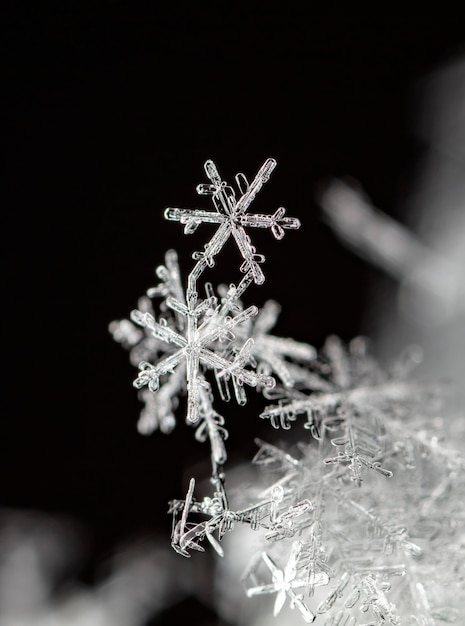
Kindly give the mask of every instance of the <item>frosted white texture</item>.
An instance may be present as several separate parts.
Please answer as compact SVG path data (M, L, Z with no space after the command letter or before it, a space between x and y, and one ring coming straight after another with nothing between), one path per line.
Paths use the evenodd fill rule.
M185 234L193 234L205 222L218 227L201 252L193 252L194 265L184 281L175 251L167 251L164 264L155 270L161 284L148 290L129 320L113 321L109 328L140 370L134 384L144 405L139 422L140 432L172 431L176 414L183 410L187 424L196 427L195 439L209 443L211 471L207 488L191 477L184 497L169 501L172 522L171 545L184 558L209 547L220 557L235 559L224 547L230 531L246 528L254 537L252 556L241 579L250 603L272 595L273 615L298 615L305 622L333 626L435 626L445 623L461 623L465 577L465 459L459 449L443 439L449 423L443 413L447 387L434 381L422 384L412 376L423 355L419 346L411 345L388 367L382 367L370 353L366 340L360 336L347 344L330 335L321 349L272 334L281 306L270 300L261 308L243 303L248 287L264 283L263 256L257 252L246 229L267 227L279 241L287 229L299 228L299 220L285 217L282 207L270 214L247 212L277 163L267 158L250 185L243 173L235 176L239 194L222 179L212 160L204 163L208 182L198 185L197 193L212 197L214 210L167 208L165 218L183 223ZM258 448L245 486L229 493L226 477L228 429L216 407L233 398L241 408L247 401L246 386L255 388L266 398L260 417L281 433L300 428L298 444L256 441ZM389 266L400 275L426 258L431 268L437 262L399 229L367 209L353 193L336 184L324 199L328 209L339 211L341 202L349 205L347 216L335 218L348 239L379 237L378 256L388 260L390 247L395 246L397 260ZM214 286L205 278L230 236L235 240L239 252L237 284ZM365 236L356 225L363 221Z

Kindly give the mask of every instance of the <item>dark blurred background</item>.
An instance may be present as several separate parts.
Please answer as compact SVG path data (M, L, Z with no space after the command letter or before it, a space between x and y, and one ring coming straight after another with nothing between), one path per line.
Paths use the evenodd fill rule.
M190 253L204 244L211 229L203 225L192 237L183 236L181 225L163 221L165 206L208 207L208 199L197 197L194 186L205 181L203 162L212 158L229 182L239 170L251 178L268 155L277 159L278 166L250 212L272 212L280 205L303 222L300 230L277 243L268 232L253 232L257 248L267 256L265 286L249 289L245 301L259 305L273 297L284 307L275 332L320 346L329 332L349 339L358 333L370 334L371 322L368 293L375 289L378 273L342 247L322 220L317 201L319 187L332 176L349 176L360 182L377 206L401 221L425 146L412 130L423 80L437 67L465 51L461 20L444 12L439 15L393 16L313 15L305 2L297 9L250 8L247 13L228 5L186 11L160 2L147 11L140 5L126 11L95 2L90 9L13 9L4 13L3 184L3 324L4 401L0 424L0 507L38 510L79 519L89 531L89 569L125 539L158 531L169 539L168 499L184 495L189 473L208 454L180 417L174 434L143 437L135 430L140 406L131 383L136 374L125 351L109 336L108 322L127 316L145 290L157 283L153 271L170 247L178 249L185 272L191 267ZM270 428L255 417L263 404L254 396L249 409L224 408L231 434L231 463L254 455L253 435L265 436ZM228 248L213 280L237 280L238 256Z

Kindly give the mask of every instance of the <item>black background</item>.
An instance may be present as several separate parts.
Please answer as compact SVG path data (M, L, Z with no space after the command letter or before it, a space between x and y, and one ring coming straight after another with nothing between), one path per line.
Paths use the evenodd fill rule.
M177 223L163 222L165 206L208 207L208 200L197 197L194 186L204 181L203 161L212 158L227 181L242 170L251 178L267 156L275 156L279 165L250 211L269 212L282 205L303 224L278 243L266 232L253 233L257 248L267 256L265 286L248 290L247 303L260 303L275 297L284 307L276 332L320 346L328 332L348 338L359 332L370 333L369 296L378 275L343 248L323 223L316 199L319 185L332 176L350 176L358 180L379 207L401 220L424 148L413 130L422 81L433 70L464 51L463 24L452 15L387 16L313 15L302 9L249 8L246 13L227 3L187 11L172 7L123 11L97 3L77 13L49 8L9 12L2 21L6 31L3 184L3 320L2 358L6 373L0 429L0 507L34 509L82 519L91 537L90 562L97 562L128 537L159 530L169 540L168 498L182 497L191 467L208 454L181 419L173 435L140 436L135 428L140 406L131 383L136 373L125 352L108 334L109 321L126 317L144 291L156 282L153 272L169 247L178 249L184 270L190 269L190 253L207 242L207 225L188 238ZM232 407L225 408L231 433L231 460L248 459L254 452L253 435L269 431L255 416L262 405L255 397L245 419ZM232 247L212 280L237 280L237 257Z

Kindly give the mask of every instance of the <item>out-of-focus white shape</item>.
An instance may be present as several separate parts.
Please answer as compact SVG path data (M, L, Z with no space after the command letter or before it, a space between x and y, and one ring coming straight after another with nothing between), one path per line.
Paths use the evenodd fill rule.
M465 390L465 59L462 55L418 80L410 92L412 133L421 139L422 152L415 166L415 174L410 176L410 191L398 200L409 227L402 226L375 209L360 189L338 180L332 182L320 199L324 214L334 229L355 252L394 277L399 283L395 302L390 301L383 289L373 288L370 299L375 306L369 320L370 334L376 342L378 354L389 355L400 346L413 340L424 348L426 356L422 369L432 378L449 378L456 381L458 394L463 398ZM454 423L458 436L465 435L463 423L456 419Z
M82 539L78 525L56 519L48 515L29 511L17 511L13 509L0 509L0 616L7 614L20 614L32 611L48 602L50 597L52 587L74 563L78 552L81 548L80 543Z
M463 282L465 271L448 257L445 250L440 254L420 242L418 238L406 228L373 206L361 190L341 180L333 180L321 196L320 202L327 220L340 237L356 252L397 279L401 284L399 295L399 304L401 311L420 325L428 327L446 323L464 309L465 305Z
M414 129L424 146L424 156L416 169L418 173L406 209L409 213L412 226L419 237L452 263L459 281L459 296L457 314L449 319L439 332L432 332L422 341L434 358L429 359L434 374L441 376L447 375L456 380L462 399L465 395L465 309L463 305L465 288L465 56L462 50L462 56L442 65L416 85L413 94L418 104L414 113ZM462 420L462 436L465 434Z
M181 599L187 593L191 591L185 583L189 578L179 573L179 562L170 550L160 546L155 542L140 542L121 548L105 566L106 573L95 586L87 587L70 579L79 551L83 549L79 534L70 522L63 522L37 512L19 512L14 511L0 511L0 626L142 626L148 618Z

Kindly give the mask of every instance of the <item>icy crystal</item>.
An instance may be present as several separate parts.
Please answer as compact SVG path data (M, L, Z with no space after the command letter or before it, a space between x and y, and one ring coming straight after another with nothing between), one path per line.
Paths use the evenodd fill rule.
M203 253L193 253L197 262L187 276L185 289L176 251L170 249L165 256L165 263L155 270L160 283L147 291L128 320L113 321L109 326L114 338L130 351L130 361L138 366L140 372L134 382L144 404L138 426L140 432L147 434L158 428L167 433L173 429L180 397L187 396L186 422L197 426L196 439L210 442L213 475L217 476L227 457L224 442L228 435L224 419L213 407L212 378L216 383L220 398L225 401L231 400L231 391L240 406L247 401L244 385L255 387L264 392L274 388L277 376L284 386L290 387L302 368L297 362L307 361L314 356L314 348L288 339L273 337L267 332L276 321L278 306L270 301L260 312L255 305L244 308L241 298L251 283L263 283L264 275L259 265L265 258L257 254L246 231L248 227L269 228L276 239L282 239L285 229L297 229L300 225L298 219L285 217L281 207L272 215L248 214L247 210L277 164L273 159L267 159L250 184L242 173L235 178L241 195L237 198L233 189L221 180L215 165L209 160L204 165L210 183L197 186L198 193L212 196L215 211L167 208L165 215L168 219L182 221L188 234L193 232L201 222L219 224L219 228L207 244ZM243 260L240 269L242 276L237 285L219 286L217 296L208 280L204 284L204 298L199 291L200 279L230 236L236 241ZM158 308L153 300L159 300Z
M281 239L286 229L299 228L298 219L285 217L282 207L270 215L246 212L276 165L274 159L267 159L250 184L242 173L235 176L239 195L220 176L212 160L204 165L209 182L198 185L197 193L212 196L214 210L167 208L165 217L183 224L188 235L205 222L218 227L202 251L193 253L194 265L184 282L176 253L170 249L156 273L161 283L147 291L129 320L113 321L109 327L115 339L130 353L130 361L140 369L134 383L144 404L138 427L142 433L173 430L176 413L185 405L186 422L196 428L195 440L209 443L211 468L208 491L191 477L185 497L169 501L172 523L171 544L185 558L209 545L220 558L225 555L223 536L239 526L255 531L256 549L242 579L248 597L274 595L274 616L285 613L287 602L305 622L333 626L397 626L402 623L428 625L457 622L463 612L458 598L465 582L465 480L465 459L458 448L444 442L447 420L440 415L445 388L437 384L420 384L411 376L422 355L418 346L410 346L390 368L381 367L371 355L367 341L360 336L347 344L335 336L328 337L322 349L272 334L281 307L271 299L261 308L242 303L248 287L263 283L263 255L257 253L248 233L248 228L269 228L276 239ZM245 386L255 387L270 402L259 416L281 432L301 427L301 439L294 446L255 439L259 450L252 461L257 468L247 486L229 494L226 488L227 424L214 405L234 398L240 407L247 402ZM239 282L214 288L204 277L231 236L240 251Z
M184 231L187 235L193 233L201 223L219 224L218 229L212 238L204 247L204 252L195 252L193 256L199 263L199 268L203 268L204 264L212 266L216 256L221 250L228 239L233 236L243 260L240 270L245 273L250 271L255 283L261 284L266 280L260 265L265 259L262 254L258 254L246 230L248 228L269 228L276 239L282 239L285 229L298 229L301 223L295 218L285 217L285 210L282 206L271 215L246 213L249 207L262 187L268 180L276 165L276 160L269 158L263 164L250 184L244 174L240 173L235 176L240 195L237 199L234 189L222 179L213 161L209 160L205 163L205 172L211 183L199 184L196 191L201 195L211 195L215 211L197 209L167 208L164 215L167 219L181 222L185 226Z

